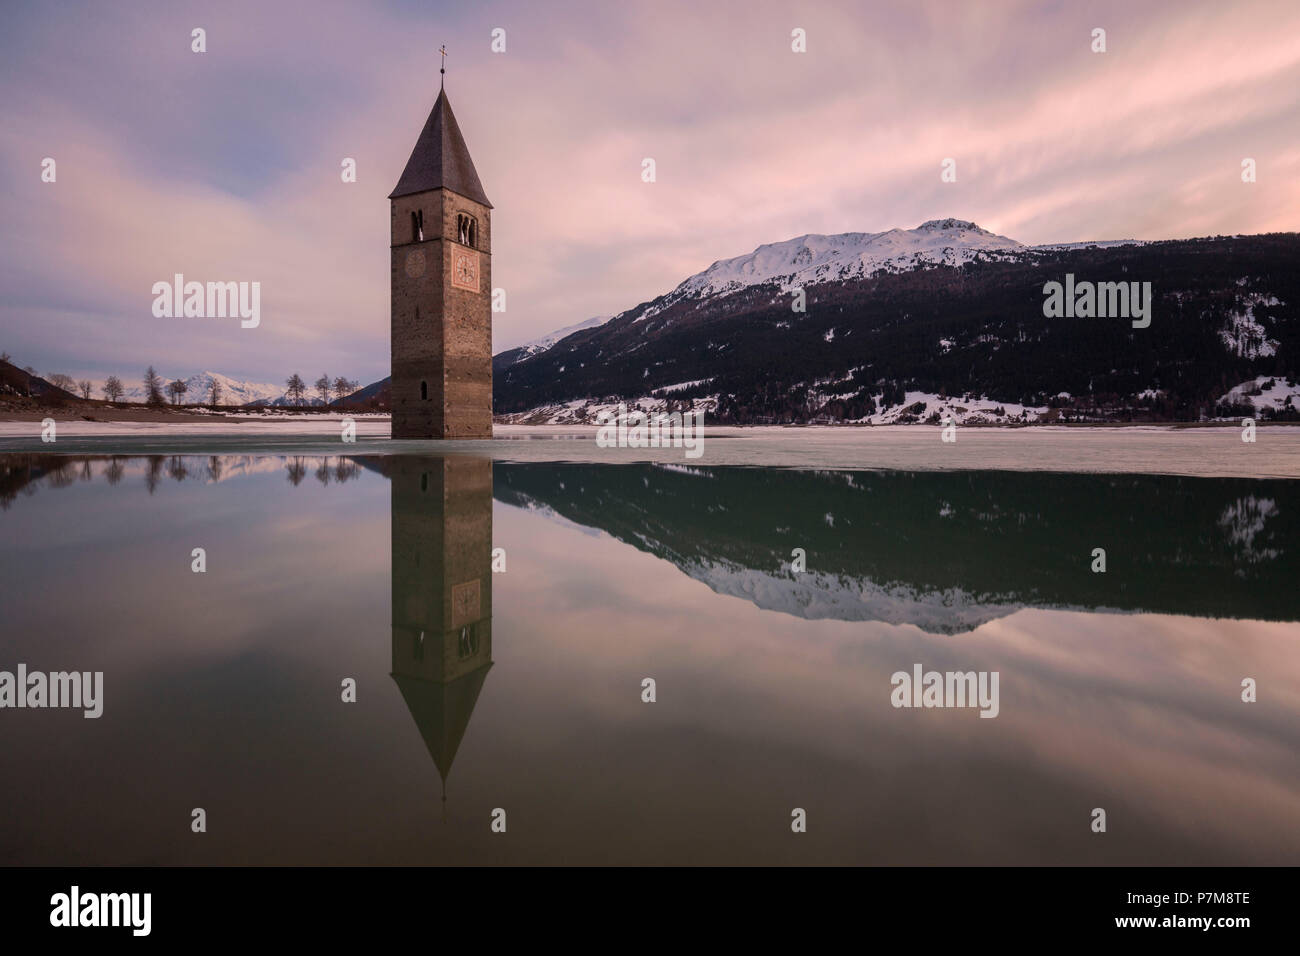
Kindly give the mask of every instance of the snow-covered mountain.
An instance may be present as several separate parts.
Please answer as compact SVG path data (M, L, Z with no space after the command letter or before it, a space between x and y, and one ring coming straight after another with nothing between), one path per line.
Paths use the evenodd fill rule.
M557 342L571 334L583 330L600 326L612 317L607 315L593 317L581 322L561 328L541 337L531 340L517 347L523 354L521 358L544 352L554 346Z
M496 353L493 358L493 370L504 369L515 363L535 356L551 349L556 343L577 332L598 327L608 322L612 316L596 316L575 324L567 326L509 349Z
M730 294L752 286L776 281L783 291L819 284L868 277L879 272L898 273L929 266L959 265L980 257L1010 256L1031 251L1095 247L1100 248L1136 244L1137 240L1117 240L1028 246L1014 239L992 233L967 220L948 218L928 221L911 230L896 228L877 233L807 234L780 242L761 245L748 254L715 262L703 271L687 278L654 303L645 303L614 316L599 316L568 326L497 354L497 370L547 351L572 333L605 325L613 318L634 317L634 322L646 319L683 300Z
M305 407L322 406L329 404L313 393L309 393L304 395L300 402L289 398L286 393L272 399L259 399L247 404L258 407L266 406L277 407Z
M955 265L970 261L978 255L1029 249L1015 239L996 235L968 221L950 218L929 221L910 231L897 228L878 233L808 234L781 242L762 245L749 254L715 262L705 270L684 280L655 306L634 308L615 316L598 316L563 328L497 354L497 370L547 351L571 334L606 324L612 318L620 318L644 309L637 320L647 318L681 300L735 292L743 288L774 281L784 290L816 284L870 276L878 271L901 272L929 265Z
M808 234L781 242L762 245L747 255L719 261L679 284L672 296L702 296L735 291L745 287L775 281L785 290L821 283L869 276L881 270L892 272L906 271L923 265L962 264L983 253L1026 249L1022 242L984 230L972 222L950 218L929 221L912 230L895 228L884 232L829 235Z
M612 316L596 316L575 324L559 329L518 346L495 353L493 357L493 369L496 374L516 363L534 357L550 350L560 341L575 333L599 327L609 322Z
M216 372L204 371L182 379L188 388L181 401L187 403L205 403L209 401L212 382L217 381L221 387L220 404L239 405L272 400L282 397L285 391L284 386L267 383L257 383L234 379ZM148 400L141 374L131 375L120 374L119 378L124 388L124 393L120 401L142 403ZM166 385L175 379L159 371L164 387L164 397L170 402L170 395L166 390ZM94 382L94 397L103 398L103 380Z
M585 421L593 410L632 401L666 406L709 402L713 420L724 423L849 422L888 424L987 421L1199 420L1238 414L1224 392L1235 383L1282 376L1300 347L1300 274L1294 269L1300 235L1226 236L1157 241L1118 240L1028 246L960 219L940 219L909 230L802 237L760 246L747 255L717 262L663 294L631 307L596 327L549 337L533 355L520 348L493 357L495 413L528 421ZM1045 284L1072 274L1097 282L1150 285L1155 319L1169 334L1141 335L1124 314L1079 322L1047 317L1042 307ZM1295 419L1295 403L1265 409L1271 418Z

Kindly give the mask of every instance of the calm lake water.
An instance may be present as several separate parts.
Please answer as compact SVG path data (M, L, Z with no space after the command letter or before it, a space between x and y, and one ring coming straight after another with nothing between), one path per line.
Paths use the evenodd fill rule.
M988 471L778 469L709 464L506 461L468 455L31 455L0 456L0 670L104 672L103 717L85 720L79 710L0 709L0 864L439 864L444 863L1297 864L1300 848L1300 481L1268 478ZM999 715L982 720L976 708L894 708L891 674L924 670L999 672ZM190 832L194 807L207 810L207 833ZM1258 703L1242 702L1242 679L1258 681ZM1107 833L1091 832L1093 808L1106 809ZM806 810L807 833L791 833L793 809ZM206 550L206 572L191 571L193 548ZM1106 573L1092 572L1094 548L1106 549ZM340 699L344 679L356 680L356 703ZM506 833L490 829L497 807L506 811ZM656 701L642 702L643 679L655 680ZM807 570L792 571L792 550L803 549Z

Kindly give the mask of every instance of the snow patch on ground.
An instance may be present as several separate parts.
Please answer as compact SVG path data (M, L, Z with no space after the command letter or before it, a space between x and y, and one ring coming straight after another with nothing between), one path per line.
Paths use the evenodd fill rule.
M677 383L659 387L651 390L652 395L666 394L691 388L709 383L714 379L710 377L707 378Z
M1300 383L1293 383L1284 377L1274 376L1258 376L1253 379L1238 385L1223 395L1219 400L1222 404L1241 404L1248 402L1258 410L1266 409L1280 410L1289 405L1300 409Z
M594 402L587 399L579 399L564 403L544 405L523 412L497 415L494 420L500 424L523 425L556 425L595 424L602 413L618 415L620 403L629 411L638 410L651 414L668 413L670 399L678 411L683 402L690 401L690 411L704 412L706 419L716 411L718 400L717 395L693 399L674 399L652 394L631 400Z
M1030 423L1038 421L1049 409L1044 406L1028 406L981 397L944 398L932 393L908 391L904 402L860 419L850 420L847 424L889 425L927 423L935 413L941 419L949 417L957 424ZM565 425L594 424L601 412L617 413L619 402L592 402L584 398L563 403L543 405L523 412L496 415L498 424L523 425ZM670 396L660 392L702 384L709 379L657 389L647 396L623 401L629 411L638 408L648 413L667 412ZM839 392L813 388L808 395L817 406L836 400L848 400L858 395L857 389ZM719 395L690 400L691 410L704 412L706 420L716 411ZM884 396L878 393L875 397L878 408ZM673 402L679 406L682 399Z
M1253 359L1275 355L1279 342L1268 337L1266 329L1254 315L1257 306L1277 306L1282 304L1274 295L1254 294L1245 296L1241 310L1228 316L1220 335L1226 349L1233 354L1243 358Z
M903 403L877 412L857 421L874 425L886 425L925 422L937 414L940 420L948 417L956 424L1006 422L1033 422L1048 411L1047 407L1026 406L1015 403L1002 402L982 397L964 396L960 398L944 398L932 393L908 391ZM883 395L876 395L877 407L881 404Z

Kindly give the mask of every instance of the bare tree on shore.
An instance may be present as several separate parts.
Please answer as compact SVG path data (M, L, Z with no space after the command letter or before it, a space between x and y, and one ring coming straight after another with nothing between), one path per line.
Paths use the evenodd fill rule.
M116 376L110 375L106 380L103 386L103 391L108 402L117 402L124 393L124 389L120 380Z
M168 385L168 389L172 396L172 404L179 404L181 399L188 390L187 384L183 381L179 380L175 380Z
M313 384L323 404L328 405L330 400L331 384L331 380L328 374L324 374Z
M219 405L222 395L222 388L220 382L214 378L210 383L209 394L210 404L214 406Z
M334 380L333 387L336 399L343 399L355 393L359 388L359 383L355 380L350 380L345 377L341 376Z
M158 406L165 404L162 381L152 365L147 368L143 382L146 395L146 400L149 405Z
M90 400L93 387L92 383L88 380L81 380L78 385L84 399Z
M301 405L302 401L307 389L306 383L296 371L286 382L286 393L290 400L296 405Z
M65 391L76 393L77 385L76 381L70 376L63 373L51 373L46 376L46 380L51 384Z

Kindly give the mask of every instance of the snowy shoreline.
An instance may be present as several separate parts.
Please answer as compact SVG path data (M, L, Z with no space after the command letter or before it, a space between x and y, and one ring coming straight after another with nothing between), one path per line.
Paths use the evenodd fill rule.
M168 420L88 420L80 415L61 417L67 413L50 411L7 418L0 412L0 439L39 438L45 417L56 420L58 436L202 435L235 437L272 434L285 437L337 435L346 420L356 422L358 436L389 438L391 423L388 414L355 414L333 413L295 414L178 416ZM1241 422L1233 418L1200 422L1090 422L1074 423L958 421L961 430L992 432L1144 431L1165 432L1211 429L1241 430ZM920 422L902 424L861 422L740 425L709 423L706 417L703 434L714 437L796 433L866 434L937 432L942 426ZM595 440L599 425L576 421L563 423L534 423L495 422L492 440L565 437ZM1300 423L1259 422L1257 428L1272 430L1300 429Z
M59 424L56 442L42 442L40 422L0 422L0 461L11 456L74 455L95 456L239 456L364 458L402 455L487 457L499 461L549 463L648 464L707 475L707 467L726 466L836 471L1029 471L1083 474L1136 474L1249 479L1300 479L1300 425L1260 425L1254 443L1243 442L1241 426L1186 427L1166 425L1042 425L1019 427L958 427L956 442L943 442L937 426L711 426L704 430L701 457L686 460L682 448L605 448L597 444L595 426L495 426L492 440L392 440L387 419L374 417L356 420L356 441L344 442L340 415L291 420L168 423L71 421Z

